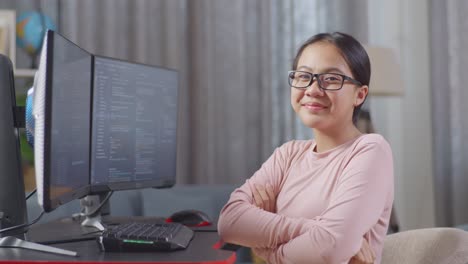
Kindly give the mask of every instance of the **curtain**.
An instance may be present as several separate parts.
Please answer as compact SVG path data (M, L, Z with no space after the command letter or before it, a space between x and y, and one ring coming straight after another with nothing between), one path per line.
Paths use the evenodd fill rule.
M286 73L300 44L314 34L325 31L340 31L351 34L363 42L367 42L367 0L255 0L98 0L42 0L38 2L30 0L8 1L0 4L0 8L16 8L19 12L39 6L57 22L59 32L88 51L100 55L177 69L180 74L177 181L181 183L241 183L255 172L276 147L291 139L307 139L313 136L310 129L303 126L291 108Z
M468 25L465 17L468 10L468 1L443 1L431 0L431 7L431 31L432 39L431 56L433 61L431 70L433 115L434 147L434 168L436 203L436 217L437 225L448 226L464 224L468 223L468 209L467 205L468 197L466 190L468 186L468 133L468 120L466 116L468 109L466 102L468 91L465 85L468 81L468 77L464 70L468 67L468 55L466 51L468 44Z

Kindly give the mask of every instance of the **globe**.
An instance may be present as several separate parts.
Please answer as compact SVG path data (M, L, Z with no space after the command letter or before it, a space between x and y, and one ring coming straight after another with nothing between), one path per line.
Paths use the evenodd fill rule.
M35 57L38 53L40 51L45 33L47 29L55 30L56 27L51 18L46 15L36 11L30 11L22 13L18 16L17 20L16 29L17 45L21 48L25 50L30 56Z

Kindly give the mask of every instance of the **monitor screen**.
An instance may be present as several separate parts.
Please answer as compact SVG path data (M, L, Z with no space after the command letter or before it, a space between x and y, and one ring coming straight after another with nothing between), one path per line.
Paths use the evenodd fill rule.
M93 192L108 190L130 189L148 187L169 187L175 183L176 171L176 140L178 76L176 71L158 67L128 62L99 56L95 56L94 67L91 160L91 187Z
M43 183L43 199L42 203L45 211L51 211L61 204L83 196L89 192L90 144L91 123L90 125L91 107L92 55L82 49L64 37L49 30L47 36L47 43L45 72L40 69L40 73L45 74L45 82L42 88L41 84L34 89L43 90L44 112L43 138L35 138L35 147L41 141L43 156L39 160L43 161Z

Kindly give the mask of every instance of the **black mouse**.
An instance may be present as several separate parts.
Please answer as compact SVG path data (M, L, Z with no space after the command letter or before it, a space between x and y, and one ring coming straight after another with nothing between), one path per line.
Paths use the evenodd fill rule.
M188 210L184 210L173 213L170 217L166 219L166 222L175 222L180 223L184 225L194 227L209 226L213 223L212 222L208 216L204 213L200 211L192 209L186 209Z

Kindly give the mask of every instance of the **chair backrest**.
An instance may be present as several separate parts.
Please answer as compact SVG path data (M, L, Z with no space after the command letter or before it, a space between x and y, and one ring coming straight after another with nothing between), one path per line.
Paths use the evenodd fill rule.
M385 238L381 264L391 264L395 263L404 264L464 264L468 263L468 232L454 228L429 228L421 229L411 230L389 235Z

